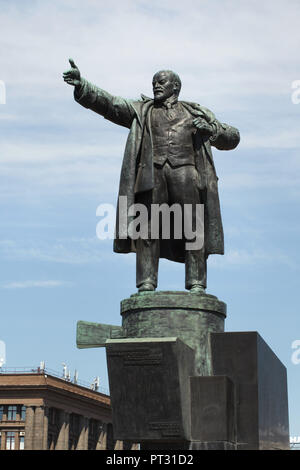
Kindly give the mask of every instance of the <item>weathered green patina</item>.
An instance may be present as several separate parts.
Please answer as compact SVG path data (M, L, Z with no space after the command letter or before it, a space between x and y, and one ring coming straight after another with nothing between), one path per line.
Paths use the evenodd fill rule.
M77 322L77 344L78 348L97 347L104 347L107 339L136 338L147 338L178 337L195 351L195 375L211 375L211 363L209 341L210 333L223 332L226 313L226 304L218 300L215 296L207 294L202 295L185 292L158 291L154 293L135 294L121 302L122 327L86 322Z
M166 258L173 261L186 263L186 288L194 292L204 291L206 287L207 257L211 254L224 254L224 241L218 190L218 179L215 168L211 147L221 150L230 150L235 148L240 141L239 131L233 126L220 122L209 109L196 103L178 100L181 87L181 80L177 74L169 70L158 71L152 78L153 99L142 95L141 100L130 100L115 96L92 84L82 77L74 61L70 59L71 69L64 73L64 81L74 87L74 98L80 104L116 124L130 129L125 149L121 172L117 206L120 207L120 198L126 198L126 222L120 222L123 218L117 209L114 251L120 253L137 252L137 280L136 284L140 291L155 290L157 286L158 258ZM146 236L133 237L128 226L137 215L130 212L133 205L142 204L148 207L167 205L170 209L175 203L184 211L188 205L192 208L193 214L190 226L195 226L197 206L203 205L204 209L203 223L196 227L195 237L203 239L203 243L196 249L187 246L187 238L186 225L180 238L172 236L165 239L161 232L157 238L150 235L150 227L155 217L150 211ZM162 233L167 221L164 216L159 227ZM177 228L182 225L181 220L173 223Z

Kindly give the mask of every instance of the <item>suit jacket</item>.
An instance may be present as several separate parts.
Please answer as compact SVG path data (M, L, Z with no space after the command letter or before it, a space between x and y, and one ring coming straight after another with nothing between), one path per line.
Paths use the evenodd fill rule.
M152 155L152 143L150 119L150 111L153 106L153 100L142 95L140 100L130 100L112 95L82 78L82 84L74 90L74 99L83 106L96 112L112 122L130 129L125 149L120 178L118 204L120 196L126 196L128 209L135 201L135 194L152 190L154 186L154 177ZM211 111L199 104L181 101L181 102L193 117L202 117L214 128L214 134L212 138L202 138L200 130L194 134L195 161L196 167L205 182L205 187L201 189L205 204L204 214L205 248L207 254L224 254L224 239L218 192L218 179L215 168L211 149L211 145L221 150L227 150L234 149L238 144L240 139L239 132L236 128L219 122ZM135 242L128 237L127 229L133 217L128 217L126 227L120 220L118 209L114 245L114 252L127 253L135 251ZM176 245L172 246L172 241L168 244L164 243L160 253L160 257L180 262L185 262L184 243L180 245L176 239Z

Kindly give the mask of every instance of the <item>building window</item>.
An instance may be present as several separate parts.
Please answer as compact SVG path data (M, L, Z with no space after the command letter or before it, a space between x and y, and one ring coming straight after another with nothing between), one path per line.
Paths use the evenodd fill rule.
M19 450L24 450L24 447L25 439L24 435L20 435L19 438Z
M20 417L21 421L25 421L26 417L26 406L22 405L21 408L20 413Z
M57 439L57 434L48 434L48 450L55 450L56 443Z
M17 406L15 405L10 405L8 406L7 415L7 420L10 421L14 421L16 420L17 410Z
M48 411L48 449L50 450L54 450L56 446L57 439L59 434L60 427L59 422L59 410L55 408L51 407L50 407Z
M72 413L71 412L69 420L69 424L70 432L73 433L78 434L79 432L79 415Z
M0 407L0 421L4 420L3 419L3 415L4 407L2 404Z
M113 427L111 423L108 423L107 426L107 450L113 450L114 448L113 428Z
M54 425L58 424L59 422L59 410L58 410L55 408L49 408L49 412L48 416L49 424Z
M99 435L99 424L97 420L91 419L90 419L89 423L88 448L89 450L93 450L96 449L97 444Z
M69 450L75 450L77 446L79 435L79 415L72 413L71 412L69 419Z
M15 448L15 432L8 431L7 433L6 431L6 450L14 450Z

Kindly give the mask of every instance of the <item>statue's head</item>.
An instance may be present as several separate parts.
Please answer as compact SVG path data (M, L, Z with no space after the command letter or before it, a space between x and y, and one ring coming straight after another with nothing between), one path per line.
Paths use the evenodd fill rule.
M154 101L164 101L169 98L173 96L178 97L181 87L181 81L178 75L172 71L168 70L163 70L158 72L154 75L152 83L153 87Z

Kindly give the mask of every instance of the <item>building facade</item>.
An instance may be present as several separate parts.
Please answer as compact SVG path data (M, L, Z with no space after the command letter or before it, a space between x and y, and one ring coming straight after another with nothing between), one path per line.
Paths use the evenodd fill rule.
M134 449L135 447L113 439L113 433L110 397L104 394L48 374L44 371L37 370L37 372L27 373L0 373L0 450L81 450Z

